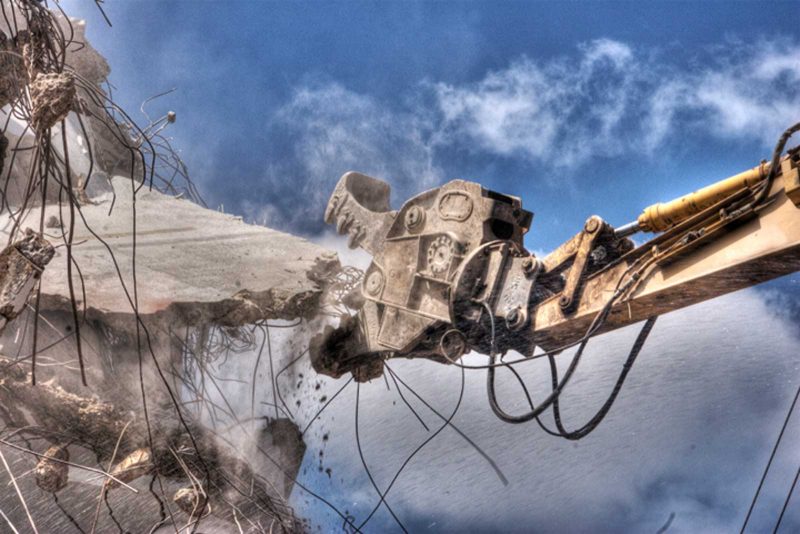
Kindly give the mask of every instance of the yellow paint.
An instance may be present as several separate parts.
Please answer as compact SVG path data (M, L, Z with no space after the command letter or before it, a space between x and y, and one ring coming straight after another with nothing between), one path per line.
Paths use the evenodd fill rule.
M718 202L737 191L746 187L752 187L765 178L770 167L769 163L763 162L760 165L689 194L665 203L657 203L646 208L638 218L639 225L642 230L652 232L660 232Z

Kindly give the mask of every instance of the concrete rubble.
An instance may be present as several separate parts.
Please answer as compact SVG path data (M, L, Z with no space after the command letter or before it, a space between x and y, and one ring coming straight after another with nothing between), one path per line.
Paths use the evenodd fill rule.
M77 183L72 207L54 182L45 193L45 205L33 198L28 206L31 151L13 149L33 145L33 135L14 117L0 139L3 189L8 207L0 212L0 240L25 234L24 240L0 253L0 417L7 429L16 429L33 442L0 443L0 449L18 470L35 468L35 475L19 481L47 532L57 530L65 523L57 509L81 510L66 515L72 522L107 532L124 520L129 531L148 531L164 512L163 499L153 501L154 472L170 513L182 513L179 523L202 517L204 529L224 531L245 518L266 517L266 530L301 531L306 528L287 504L306 449L296 423L277 415L246 425L233 421L253 444L244 447L223 438L189 408L194 400L187 384L210 365L211 338L239 342L245 328L272 320L311 320L318 314L326 284L341 268L335 254L309 242L164 193L134 178L125 164L131 149L117 139L98 134L102 126L98 113L85 113L98 103L85 100L83 109L75 105L72 77L41 74L26 82L24 65L14 63L0 75L0 105L7 114L17 84L29 84L32 96L50 101L40 106L31 126L40 132L64 118L66 142L57 126L53 128L53 147L68 146L71 173ZM88 45L70 48L66 63L99 91L110 70L104 59ZM1 493L0 506L17 525L26 523L15 494ZM12 30L0 23L0 49L14 50L23 40L12 38ZM75 368L79 354L85 365L88 387L83 387ZM85 42L83 22L71 20L77 41ZM101 495L110 513L96 514L94 504ZM255 449L273 462L247 460ZM31 372L31 355L38 354L35 386ZM75 466L101 465L99 474ZM250 339L240 342L249 351L255 343ZM148 404L149 419L143 414L143 396ZM87 145L95 149L89 164ZM9 482L0 470L0 485ZM75 111L86 114L83 124Z
M164 368L182 368L182 339L176 333L216 326L234 328L267 320L315 317L322 297L322 281L339 267L336 256L316 245L284 233L243 223L240 219L144 188L136 197L136 274L140 320L149 333L150 347L145 349L145 358L156 357ZM107 192L81 208L83 216L75 231L73 255L84 283L76 303L87 312L80 328L92 396L86 397L76 375L66 375L56 367L39 368L39 384L32 386L27 364L11 366L0 358L0 403L8 408L24 406L24 412L2 414L5 422L19 428L30 424L68 435L87 445L103 461L109 461L124 426L130 421L117 455L117 460L148 447L148 433L142 415L138 375L137 321L120 278L131 293L133 285L132 202L130 178L116 177L112 181L116 198L111 216L107 214L114 195ZM259 444L280 467L261 461L258 475L268 481L261 489L278 510L285 509L306 450L296 425L287 419L272 419L257 431ZM41 277L40 315L47 327L40 329L39 347L56 346L41 354L62 362L76 359L74 340L59 341L72 325L65 247L60 247ZM179 472L181 465L168 450L187 446L188 435L170 410L170 402L152 364L143 369L148 400L160 413L153 426L160 472ZM199 422L193 431L204 456L211 457L244 480L253 468L211 436L206 436ZM3 353L30 352L30 341L14 343L20 332L11 325L0 338ZM135 478L151 474L153 465L131 471ZM58 212L58 206L47 205L44 218ZM45 238L58 244L59 236L46 231ZM248 505L229 496L241 511ZM0 228L8 228L11 222L0 218Z

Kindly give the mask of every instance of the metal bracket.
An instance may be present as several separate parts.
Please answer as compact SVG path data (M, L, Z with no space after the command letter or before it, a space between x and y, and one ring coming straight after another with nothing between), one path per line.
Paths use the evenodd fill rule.
M785 192L788 198L793 202L795 206L800 207L800 169L798 169L796 163L791 157L786 157L781 163L781 167Z
M594 248L601 230L605 222L599 217L593 216L586 220L583 231L577 236L578 242L576 247L573 243L572 253L562 259L562 263L571 257L575 257L568 272L559 300L559 304L564 314L573 311L578 300L582 281L586 272L590 256Z

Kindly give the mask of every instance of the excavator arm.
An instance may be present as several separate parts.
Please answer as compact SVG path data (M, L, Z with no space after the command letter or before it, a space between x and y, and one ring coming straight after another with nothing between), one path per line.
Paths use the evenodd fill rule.
M537 258L523 247L523 237L531 225L533 214L523 209L520 199L488 190L475 183L457 180L414 197L395 212L388 207L389 186L383 182L358 173L346 173L340 180L326 209L326 221L348 236L350 247L361 246L374 257L360 288L363 303L356 316L345 319L337 329L330 328L312 343L312 363L318 372L336 377L349 372L362 382L381 375L384 361L391 357L424 358L451 364L470 350L493 356L514 351L529 359L538 348L552 354L608 331L800 270L800 147L781 157L782 144L771 161L678 199L646 208L636 222L615 229L596 215L589 218L580 232L544 258ZM641 231L656 235L637 247L628 236Z

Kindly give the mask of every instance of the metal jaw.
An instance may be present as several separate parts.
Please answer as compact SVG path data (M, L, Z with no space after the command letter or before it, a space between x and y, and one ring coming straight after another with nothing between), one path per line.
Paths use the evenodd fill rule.
M763 164L687 196L646 209L637 223L616 230L597 216L588 218L582 230L540 261L523 248L523 237L529 228L533 214L523 209L519 199L484 189L479 184L457 180L415 196L396 212L389 209L389 185L355 172L342 176L326 211L326 220L374 257L361 284L363 304L356 315L312 341L312 363L318 372L337 377L351 371L358 381L381 375L384 360L391 357L426 358L444 363L453 362L469 350L495 355L512 350L529 357L535 346L554 353L599 334L800 269L800 179L798 150L792 150L780 163L780 171L766 180ZM660 230L664 232L638 247L624 236L636 229Z
M325 223L335 224L338 233L348 236L348 247L353 248L360 247L374 256L380 253L383 249L384 238L389 227L394 220L396 212L389 209L390 186L383 181L355 172L348 172L341 177L330 199L325 212Z
M381 375L383 359L398 356L427 358L443 362L453 361L470 349L489 351L490 331L494 329L496 347L527 350L528 343L516 334L527 320L528 301L537 262L523 247L523 236L530 226L533 214L522 208L520 199L490 191L475 183L457 180L420 194L405 203L399 211L391 211L388 202L390 188L385 182L350 171L339 180L326 210L326 223L335 224L339 233L348 235L350 247L361 247L374 257L361 283L364 303L357 316L344 322L338 329L329 329L312 343L312 361L317 372L337 377L349 371L361 381Z

